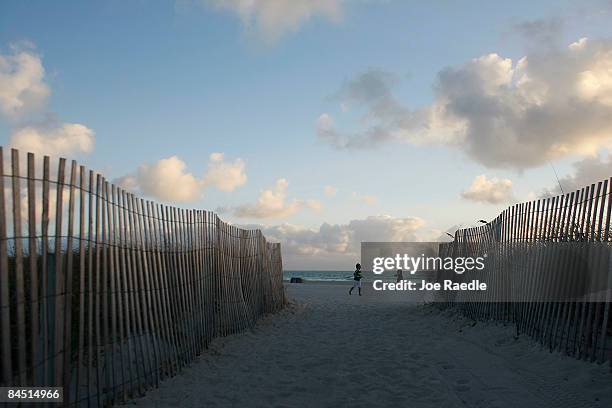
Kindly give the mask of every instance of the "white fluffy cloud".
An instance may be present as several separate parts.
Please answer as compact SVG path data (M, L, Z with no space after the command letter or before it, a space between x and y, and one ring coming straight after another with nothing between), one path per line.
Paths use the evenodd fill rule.
M20 128L13 132L10 141L11 146L25 152L30 152L43 155L58 156L68 155L78 153L89 153L93 150L95 143L95 138L93 130L81 124L63 123L65 124L46 126L28 126Z
M232 162L227 162L223 153L212 153L209 157L208 170L201 178L187 171L187 164L177 156L161 159L151 165L143 164L135 172L116 179L115 182L130 191L138 191L147 196L171 202L189 202L201 198L205 189L209 187L214 187L220 191L229 192L233 191L240 186L246 183L247 177L245 171L245 164L240 158Z
M313 199L307 199L306 202L307 207L315 211L320 211L323 209L323 205L322 204L319 200Z
M50 90L44 80L45 72L40 56L33 51L13 47L11 54L4 55L0 54L0 112L6 117L12 120L18 119L29 113L41 110L44 106L50 94Z
M597 149L612 145L612 40L580 40L562 49L551 46L534 47L524 58L514 61L494 53L476 58L459 66L446 68L439 72L435 90L435 99L430 105L416 110L408 109L393 96L391 75L373 69L346 84L337 94L343 103L353 104L365 109L364 120L367 124L363 132L345 133L335 128L332 117L328 114L321 115L317 121L317 135L323 140L338 148L361 148L379 144L388 140L399 140L412 143L437 143L456 146L476 161L490 168L527 168L541 165L547 161L573 154L593 154Z
M336 187L330 185L326 185L324 188L324 192L326 196L331 197L335 196L337 194L338 190Z
M175 155L171 157L159 160L152 165L144 164L140 166L135 174L125 176L116 180L116 183L127 189L132 190L139 189L143 194L163 200L174 202L187 202L192 201L200 197L201 191L201 184L194 175L186 171L187 164Z
M230 10L240 17L246 29L250 31L268 43L273 43L277 41L285 34L295 32L307 21L316 16L321 16L333 21L338 21L342 14L342 0L208 0L209 3L216 7Z
M289 184L286 179L282 178L277 180L274 186L261 192L256 203L250 203L241 205L235 208L233 212L237 217L246 218L285 218L297 212L301 207L303 203L301 200L294 199L290 201L287 200L287 188Z
M220 207L216 210L221 213L231 213L238 218L249 219L280 219L289 217L306 208L318 212L323 209L323 205L319 200L313 199L289 198L287 192L289 185L288 181L283 178L279 178L273 186L260 192L256 202L247 203L232 207Z
M40 56L35 52L33 44L22 44L22 46L11 46L12 53L4 55L0 54L0 114L12 122L14 127L11 134L10 145L24 152L31 152L42 155L63 156L80 153L92 153L95 143L95 136L93 130L84 125L76 123L64 123L48 122L35 125L25 123L40 119L39 115L43 113L48 98L51 92L45 81L45 70Z
M283 245L284 250L291 253L308 254L335 253L348 253L354 255L359 254L361 241L412 241L421 240L419 235L425 225L425 221L417 217L397 218L387 215L368 216L364 219L354 219L345 224L332 224L324 223L317 229L309 229L304 227L288 224L269 227L263 227L264 234L272 240L280 241Z
M351 196L353 199L358 201L369 206L373 206L373 205L377 204L378 200L376 196L370 195L361 195L355 192L353 192Z
M512 182L508 179L488 178L484 175L480 175L475 178L470 186L466 190L461 193L461 196L466 199L479 202L494 204L509 202L513 199Z
M245 184L247 180L247 177L245 171L245 164L243 160L238 158L231 162L225 161L224 153L212 153L209 157L208 170L203 179L204 186L213 186L221 191L230 192Z
M359 260L360 245L362 241L415 241L432 240L432 231L425 229L425 221L417 217L395 218L388 215L378 215L360 219L354 219L345 224L335 224L323 223L318 228L312 229L297 225L289 224L284 224L273 226L250 226L260 228L268 240L281 242L285 265L290 268L311 267L320 267L344 269ZM439 235L439 231L435 231L435 236Z

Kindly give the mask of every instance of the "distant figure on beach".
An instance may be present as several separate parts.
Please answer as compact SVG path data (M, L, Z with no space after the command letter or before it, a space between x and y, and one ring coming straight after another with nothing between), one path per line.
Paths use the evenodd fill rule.
M396 282L398 283L403 280L403 273L402 269L399 269L397 270L396 279L397 277Z
M360 297L361 295L361 278L362 280L361 266L358 262L356 265L356 269L353 275L354 283L352 287L351 287L349 291L349 295L352 295L352 292L355 287L358 287L358 292Z

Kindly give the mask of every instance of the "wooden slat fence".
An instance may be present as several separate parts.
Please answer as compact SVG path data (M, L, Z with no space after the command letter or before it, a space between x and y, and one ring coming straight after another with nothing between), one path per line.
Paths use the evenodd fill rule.
M600 362L609 361L612 368L612 315L610 289L612 285L612 178L560 196L540 199L511 206L486 225L456 231L453 242L440 244L439 256L453 258L486 256L486 268L483 272L473 271L460 275L439 270L435 279L441 283L446 279L464 283L478 278L488 284L487 292L439 292L435 300L439 306L457 308L472 319L495 320L514 324L517 332L532 336L551 351L555 350L582 359Z
M27 154L24 172L20 152L11 149L10 163L6 163L0 146L0 384L7 386L63 386L65 406L107 406L141 395L164 379L177 373L203 351L214 337L227 335L252 327L261 316L281 309L286 303L283 285L280 244L268 243L260 230L245 230L221 221L214 213L201 210L187 210L146 201L110 183L102 176L64 159L58 160L56 173L49 156L37 163L33 154Z

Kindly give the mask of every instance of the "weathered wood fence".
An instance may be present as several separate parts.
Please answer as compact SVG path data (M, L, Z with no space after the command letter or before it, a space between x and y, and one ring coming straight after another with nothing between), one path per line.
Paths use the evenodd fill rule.
M10 163L5 163L0 149L0 384L8 386L64 386L64 405L106 406L141 394L168 376L173 376L204 350L213 337L225 335L251 327L263 314L279 310L286 303L282 280L280 244L267 243L261 231L241 229L223 222L212 212L169 207L138 198L72 161L67 170L65 159L60 159L55 167L48 156L37 164L32 153L25 160L16 149L11 151Z
M439 293L435 299L441 307L455 307L474 319L491 319L515 324L517 332L532 336L552 351L557 350L580 359L602 362L612 360L612 315L610 290L612 286L612 178L569 193L511 206L486 225L456 231L453 242L440 244L440 257L474 257L486 256L486 268L482 271L467 272L461 275L439 271L436 278L440 283L445 279L462 282L480 279L488 284L488 291L482 292Z

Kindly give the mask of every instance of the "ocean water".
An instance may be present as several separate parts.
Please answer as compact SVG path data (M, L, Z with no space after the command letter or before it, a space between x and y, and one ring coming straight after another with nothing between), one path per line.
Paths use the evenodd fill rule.
M287 281L294 277L300 277L307 281L352 281L353 277L353 271L315 271L285 270L283 272L284 280ZM375 279L381 279L385 281L395 281L395 277L394 273L384 273L381 275L375 275L368 272L363 272L363 281L371 281Z
M283 271L284 279L285 281L289 281L292 277L299 277L309 281L345 281L352 280L353 271L297 271Z

